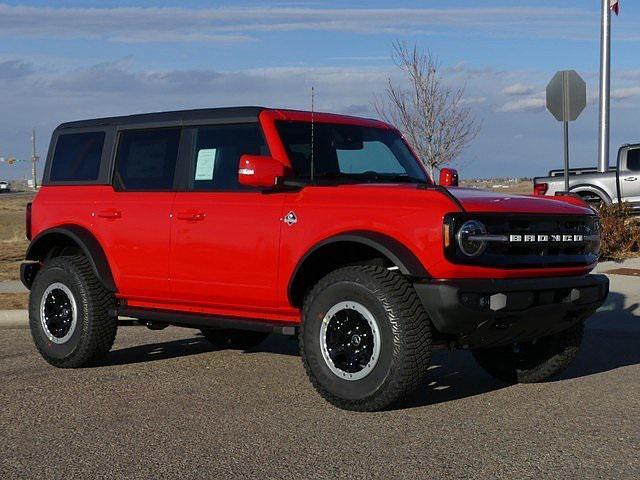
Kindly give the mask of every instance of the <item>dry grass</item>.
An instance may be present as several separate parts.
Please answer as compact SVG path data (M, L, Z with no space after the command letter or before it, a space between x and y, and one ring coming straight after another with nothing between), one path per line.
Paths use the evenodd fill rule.
M482 189L496 193L515 194L522 194L533 195L533 182L530 180L525 180L517 182L509 182L494 180L461 180L461 186L465 187Z
M23 310L28 308L28 293L0 293L0 310Z
M25 236L25 212L26 204L32 200L33 195L2 195L0 198L0 281L5 280L17 280L19 277L19 266L24 257L28 242Z
M605 206L600 209L601 233L601 252L600 256L601 260L612 259L620 259L632 256L637 256L640 252L640 221L633 214L633 210L624 202L620 204L613 204L609 206Z

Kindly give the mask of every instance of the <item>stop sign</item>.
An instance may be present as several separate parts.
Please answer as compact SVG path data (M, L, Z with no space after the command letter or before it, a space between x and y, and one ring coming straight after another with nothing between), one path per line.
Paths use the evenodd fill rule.
M546 102L547 108L558 121L575 121L586 106L586 83L575 70L567 70L557 72L549 83L546 88Z

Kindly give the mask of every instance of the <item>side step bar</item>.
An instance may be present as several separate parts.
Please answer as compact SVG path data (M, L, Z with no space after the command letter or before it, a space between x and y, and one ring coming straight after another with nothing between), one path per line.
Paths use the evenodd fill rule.
M267 321L232 317L225 317L193 313L189 313L161 310L124 307L117 310L118 316L128 317L149 322L157 323L189 328L205 328L234 329L256 331L275 333L286 335L296 335L299 325L295 323L279 323Z

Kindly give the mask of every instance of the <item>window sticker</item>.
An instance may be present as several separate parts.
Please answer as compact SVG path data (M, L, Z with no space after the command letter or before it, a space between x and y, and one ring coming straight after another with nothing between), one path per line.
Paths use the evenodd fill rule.
M202 181L213 180L215 163L217 149L202 149L198 151L196 166L195 177L195 181Z

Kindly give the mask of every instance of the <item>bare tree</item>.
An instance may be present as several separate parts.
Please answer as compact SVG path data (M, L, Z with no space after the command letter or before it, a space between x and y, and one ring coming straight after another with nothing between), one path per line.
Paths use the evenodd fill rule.
M409 50L404 42L394 42L392 59L408 80L409 86L406 90L396 86L389 77L384 95L375 99L374 108L380 117L400 130L429 170L433 178L434 170L456 159L467 145L476 137L480 130L480 122L475 119L470 109L464 102L464 88L454 89L444 84L438 59L429 52L421 53L415 45Z

